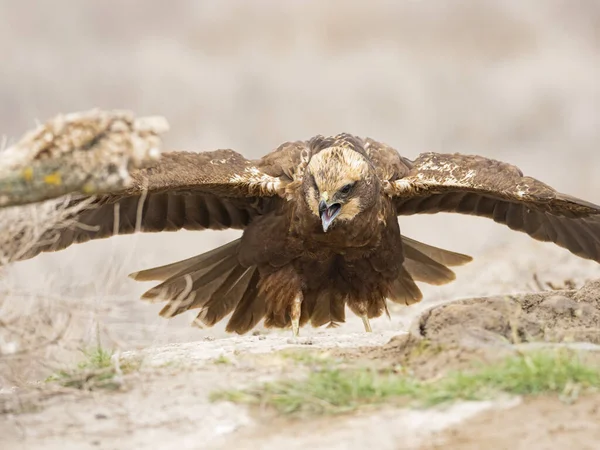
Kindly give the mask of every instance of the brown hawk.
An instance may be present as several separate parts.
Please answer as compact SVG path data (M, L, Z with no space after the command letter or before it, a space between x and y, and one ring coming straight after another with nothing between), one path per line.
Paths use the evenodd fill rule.
M306 322L316 326L345 322L345 306L364 319L365 329L370 330L369 319L387 312L386 300L408 305L421 301L422 295L415 281L441 285L456 278L448 267L470 262L471 257L430 246L401 235L397 216L424 213L452 212L487 217L541 241L551 241L577 255L600 262L600 206L557 192L542 182L526 176L515 166L483 157L454 154L423 153L412 162L392 148L376 141L343 134L333 137L316 136L308 141L288 142L259 160L249 160L229 149L203 153L169 152L155 166L133 172L134 185L121 193L101 196L76 216L77 225L48 232L43 245L30 254L61 249L75 243L127 233L234 228L243 230L242 237L218 248L186 260L132 274L135 280L156 280L161 282L142 296L147 300L167 302L160 315L171 317L191 309L200 309L197 320L210 327L230 314L227 331L245 334L263 319L266 327L292 327L295 336Z

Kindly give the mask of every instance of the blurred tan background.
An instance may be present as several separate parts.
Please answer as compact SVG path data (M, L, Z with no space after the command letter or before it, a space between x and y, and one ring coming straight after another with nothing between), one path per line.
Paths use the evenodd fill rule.
M167 2L158 0L82 2L68 0L22 1L0 0L0 130L11 142L36 124L56 114L99 107L131 109L138 115L162 114L172 125L165 142L168 149L204 150L231 148L257 158L287 140L307 139L316 134L334 134L345 131L387 142L411 159L423 151L475 153L509 162L562 191L600 204L600 2L595 0L483 1L187 1ZM97 323L111 342L125 348L222 335L221 329L199 330L188 327L193 315L168 321L156 317L160 305L145 305L137 299L148 286L127 279L128 272L189 257L232 239L236 232L183 233L121 237L77 246L58 254L47 254L4 270L0 276L0 293L8 303L31 314L60 305L77 313L66 339L93 341ZM532 282L533 273L559 284L567 278L579 281L600 275L598 265L575 257L553 245L539 243L485 219L440 215L401 219L401 228L408 236L476 257L474 262L458 271L458 281L445 287L422 287L427 299L418 307L375 322L374 329L403 328L417 309L459 297L538 289ZM331 333L359 329L352 323Z

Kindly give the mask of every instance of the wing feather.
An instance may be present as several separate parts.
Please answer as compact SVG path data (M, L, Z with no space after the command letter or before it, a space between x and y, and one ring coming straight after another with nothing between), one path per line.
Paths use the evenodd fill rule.
M452 212L488 217L517 231L525 232L536 240L553 242L579 256L600 262L600 206L559 192L542 182L524 175L518 168L509 164L478 156L451 154L425 153L416 159L407 175L390 182L388 193L393 197L398 215L425 213Z
M72 218L73 224L63 228L50 230L40 240L40 244L21 259L30 258L41 252L61 250L73 244L107 237L117 234L129 234L137 231L150 232L233 228L244 229L252 218L268 209L276 200L282 182L279 177L270 175L262 171L259 162L248 160L232 150L219 150L205 153L181 152L165 153L157 164L151 167L132 172L133 186L122 192L98 197L91 205ZM85 197L73 199L72 204L84 201Z

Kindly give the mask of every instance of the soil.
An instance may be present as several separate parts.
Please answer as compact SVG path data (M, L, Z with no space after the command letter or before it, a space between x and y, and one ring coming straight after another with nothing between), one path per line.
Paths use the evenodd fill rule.
M535 348L544 343L569 344L574 342L600 345L600 280L586 283L580 290L568 290L461 300L437 306L423 312L413 323L408 334L393 337L388 344L373 350L358 350L365 357L405 365L416 375L425 378L437 377L451 371L473 367L474 362L490 363L527 348Z
M598 362L598 331L600 327L600 281L586 283L581 289L463 300L432 307L416 317L408 333L389 332L345 334L327 333L294 340L282 335L262 335L174 345L124 354L125 359L136 357L143 362L138 371L123 376L122 383L115 391L97 390L92 392L45 386L4 394L4 413L0 418L0 432L5 448L116 448L160 448L168 448L176 442L179 448L254 448L260 441L260 448L348 448L350 441L354 449L369 444L385 448L481 448L507 448L517 443L523 448L549 448L557 443L578 442L577 448L592 448L600 436L600 395L590 395L568 405L553 397L511 398L482 402L466 402L430 410L417 410L390 408L364 410L352 415L298 421L275 416L273 412L224 402L211 403L208 398L213 390L244 387L278 378L303 375L294 361L283 357L279 350L300 349L309 352L325 352L353 363L387 366L403 365L419 377L432 379L452 370L473 367L474 363L489 362L524 349L541 345L562 345L583 348Z
M491 409L461 423L460 427L453 426L441 433L436 433L421 449L426 450L454 448L466 450L473 450L483 448L493 450L516 449L555 449L560 448L597 449L600 436L600 394L583 398L572 404L567 404L554 397L543 397L527 399L508 410Z

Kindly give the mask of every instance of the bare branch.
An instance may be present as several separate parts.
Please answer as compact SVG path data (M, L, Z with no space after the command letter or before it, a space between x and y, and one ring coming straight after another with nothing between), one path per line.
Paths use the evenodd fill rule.
M0 207L22 205L59 197L72 193L90 195L121 190L129 185L131 169L144 167L160 158L161 135L169 128L166 120L161 117L135 118L131 112L93 110L88 112L60 115L25 135L19 142L0 153Z

